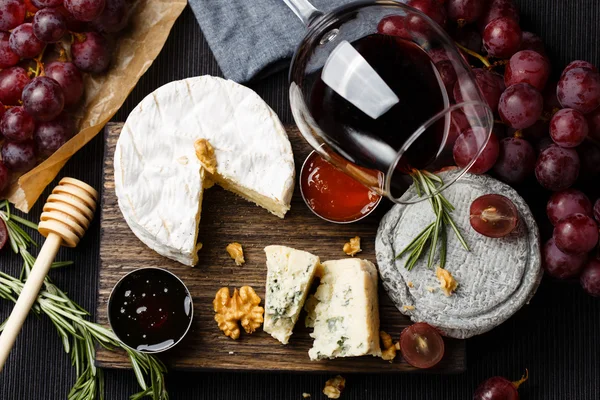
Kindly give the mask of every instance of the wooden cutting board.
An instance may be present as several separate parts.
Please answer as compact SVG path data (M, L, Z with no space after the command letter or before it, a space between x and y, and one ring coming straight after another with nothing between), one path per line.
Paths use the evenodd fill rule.
M348 239L357 235L361 237L363 252L358 255L375 263L374 241L379 220L391 205L385 200L374 213L357 223L342 225L325 222L313 214L304 203L297 186L294 194L291 210L283 220L219 187L210 188L204 193L199 239L204 245L199 254L200 262L194 269L163 257L146 247L130 230L119 210L114 190L113 155L122 124L108 124L105 130L105 149L101 220L100 272L97 321L107 327L107 301L112 288L122 276L134 269L151 266L165 268L176 274L186 283L193 297L194 309L194 322L185 339L173 349L160 355L169 367L191 370L315 371L348 372L408 372L416 370L399 357L392 363L373 357L345 358L315 362L310 361L307 353L312 344L308 329L304 327L304 315L301 316L289 344L284 346L261 330L249 335L242 331L241 338L235 341L223 335L213 318L212 301L218 289L227 285L231 290L246 285L252 286L264 301L266 271L264 247L271 244L285 245L313 253L324 260L345 258L342 246ZM401 330L412 323L398 311L380 286L380 304L381 328L398 340ZM433 371L448 373L462 372L466 368L465 341L446 339L445 357ZM97 365L109 368L129 368L130 364L124 352L115 352L99 349L97 355ZM294 126L287 131L294 151L297 175L304 160L311 150ZM224 249L232 241L240 242L244 248L246 263L238 268Z

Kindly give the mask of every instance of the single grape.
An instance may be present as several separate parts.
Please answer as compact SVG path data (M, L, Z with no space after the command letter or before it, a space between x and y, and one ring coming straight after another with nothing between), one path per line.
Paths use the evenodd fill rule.
M71 50L73 58L73 63L81 70L85 72L96 73L100 73L104 71L108 68L111 58L110 53L106 39L99 34L94 32L85 32L85 40L81 41L82 42L76 40L71 46Z
M598 226L594 220L590 216L578 213L562 218L555 226L553 234L556 245L562 252L570 254L582 254L590 251L597 246L599 237Z
M587 256L586 254L567 254L563 252L556 246L554 237L546 242L542 250L542 264L546 272L552 277L560 279L566 279L574 277L578 275L586 262Z
M2 0L0 3L0 31L9 31L15 28L24 22L26 13L26 8L24 2L21 0Z
M550 66L545 57L534 51L530 50L521 50L513 55L506 66L504 77L506 88L518 83L528 83L539 91L543 90L550 74Z
M582 60L575 60L568 64L562 72L561 77L571 70L577 68L581 68L588 69L595 72L598 72L597 68L592 64L586 61Z
M500 141L500 145L499 156L493 168L494 173L502 180L510 184L515 184L522 183L526 178L532 174L535 168L536 158L536 154L534 149L528 141L521 138L509 137Z
M460 110L452 111L450 118L450 126L447 139L446 140L445 147L449 149L453 148L456 140L463 131L467 130L471 126L466 117L464 113Z
M405 4L416 9L420 11L442 27L444 27L446 23L446 11L444 7L440 5L438 1L434 0L408 0ZM418 24L422 24L422 21L412 21L409 18L409 24L414 25L415 22ZM419 29L419 26L416 26L418 32L423 32L423 29Z
M33 29L33 25L30 23L25 23L12 30L9 40L9 44L13 52L23 58L33 58L41 53L44 47L44 43L35 36Z
M543 97L534 87L526 83L518 83L507 88L501 95L498 106L498 111L501 118L506 124L513 128L520 129L527 128L533 125L540 117L543 111Z
M35 141L37 154L45 158L50 156L66 143L72 137L72 123L67 116L59 116L58 118L51 121L43 122L39 123L35 129L34 138Z
M21 99L23 88L31 81L25 69L18 67L12 67L0 71L0 101L5 105L17 105Z
M522 38L522 32L517 22L510 18L506 17L502 17L491 21L485 28L483 35L483 45L489 55L499 58L509 58L519 50Z
M10 34L6 32L0 32L0 68L7 68L16 65L20 61L20 57L12 51L9 42Z
M468 172L475 174L483 174L492 168L498 157L499 153L499 140L493 132L490 135L489 140L487 140L487 129L479 127L469 128L459 136L456 141L453 148L453 157L458 167L466 168L477 155L482 148L484 149L470 168Z
M63 0L31 0L31 3L36 7L40 9L46 8L49 7L57 7L63 4Z
M517 7L513 0L491 0L489 6L483 13L481 17L478 21L479 30L483 32L486 26L492 21L498 18L502 17L506 17L511 19L518 23L519 21L519 12Z
M79 69L72 62L64 62L54 61L45 66L45 72L46 76L57 81L63 90L65 107L67 108L77 104L80 100L84 91L84 86L83 77Z
M587 121L583 114L575 110L566 108L557 112L552 118L550 124L550 135L554 142L560 146L568 148L576 147L584 141L588 134L588 126Z
M411 34L409 32L406 28L406 17L402 15L391 15L386 17L385 17L378 23L377 32L384 35L401 37L410 40L412 40Z
M58 82L51 78L44 76L33 78L33 80L23 89L23 106L26 112L38 121L48 121L56 117L62 112L64 105L64 94Z
M600 141L600 108L587 115L587 119L589 131L589 136L594 139Z
M470 224L475 231L485 236L493 238L498 238L503 237L509 234L516 228L518 221L518 212L513 202L504 196L496 194L487 194L479 197L473 201L470 207Z
M580 278L580 282L583 288L586 292L592 296L596 297L600 297L600 260L596 259L591 259L584 268Z
M32 25L34 34L39 40L48 43L58 42L67 32L66 20L62 14L55 9L47 8L39 11L35 14Z
M447 52L445 48L437 47L439 48L434 48L430 50L429 50L428 54L434 63L437 63L443 61L449 60L449 57Z
M125 0L106 0L106 5L99 17L93 20L92 24L95 29L101 32L111 33L115 33L120 31L126 27L130 14Z
M600 106L600 73L586 68L573 68L567 72L560 78L557 89L557 97L563 108L572 108L584 114L590 113Z
M0 193L2 193L8 186L10 182L10 174L8 169L2 161L0 161ZM0 245L0 250L2 246L3 245ZM1 236L0 234L0 240ZM0 243L1 244L1 239Z
M64 6L77 20L84 21L91 21L98 17L102 12L105 6L105 0L64 0Z
M36 158L34 149L34 145L32 141L21 143L17 143L6 141L3 144L1 152L3 162L9 170L19 172L26 172L32 169L36 164Z
M473 397L473 400L519 400L518 388L529 378L527 374L518 381L512 382L505 378L498 376L492 377L483 382L476 390Z
M451 101L453 100L453 90L457 80L457 76L456 71L452 62L448 60L436 63L435 65L439 73L447 93Z
M538 182L545 188L554 191L558 191L569 188L576 181L579 174L580 162L577 152L572 149L568 149L552 144L543 150L540 154L536 163L535 172Z
M531 32L523 31L522 34L522 38L521 45L519 50L531 50L536 52L543 56L546 56L546 52L545 47L541 38L537 35Z
M597 199L595 203L593 209L593 214L596 221L600 223L600 199Z
M447 7L448 17L453 20L462 23L471 23L476 21L484 12L487 5L486 2L479 0L448 0Z
M546 211L551 223L555 225L564 218L577 213L592 216L592 205L588 197L581 191L573 189L567 189L561 191L555 192L550 198L547 204Z
M12 107L5 112L0 122L0 130L7 140L15 142L25 142L31 140L33 137L33 132L35 128L35 124L31 116L26 113L22 107Z
M504 84L501 76L491 71L479 68L476 68L472 70L475 76L475 80L485 99L488 105L494 113L498 108L499 98L504 90ZM465 101L462 94L462 88L461 83L457 81L454 87L453 93L456 101L458 103Z
M408 327L403 330L400 337L400 346L402 354L405 360L411 365L418 368L431 368L440 362L443 357L445 349L444 340L435 328L423 322L419 322Z
M89 23L78 20L63 6L65 5L61 5L57 7L56 6L56 10L62 14L66 21L68 30L72 32L82 32L89 29Z

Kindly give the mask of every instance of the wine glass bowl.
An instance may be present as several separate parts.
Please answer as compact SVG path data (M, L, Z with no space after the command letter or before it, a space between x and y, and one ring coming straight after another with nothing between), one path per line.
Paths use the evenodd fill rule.
M412 182L411 173L416 170L437 171L455 164L453 153L454 142L462 132L476 128L480 134L469 150L471 159L458 165L458 170L430 195L443 190L468 171L485 148L493 125L493 116L465 59L444 30L428 17L415 9L393 1L355 2L326 14L319 14L310 20L309 29L295 53L290 70L290 101L294 119L302 135L319 155L344 172L379 194L399 203L414 203L428 196L399 199Z

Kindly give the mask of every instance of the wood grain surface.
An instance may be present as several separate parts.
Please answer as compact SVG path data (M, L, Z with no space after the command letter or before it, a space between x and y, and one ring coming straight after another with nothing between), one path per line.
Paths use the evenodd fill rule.
M241 338L235 341L223 335L213 318L212 301L218 289L227 285L231 290L246 285L252 286L264 301L266 269L263 247L274 244L285 245L311 252L325 260L345 258L342 246L350 237L361 236L363 252L358 255L375 263L374 240L379 220L390 206L389 202L383 201L375 212L358 223L341 225L325 222L313 214L304 203L297 185L294 193L291 210L282 220L249 202L217 186L205 191L199 235L199 240L204 245L199 254L199 263L194 269L163 257L148 248L133 234L121 215L114 190L113 155L122 124L108 124L105 130L105 149L101 220L100 270L97 321L107 326L107 301L112 288L122 276L134 269L151 266L165 268L176 274L186 283L193 297L194 309L194 322L185 339L161 357L170 368L194 370L296 371L311 372L323 371L338 372L410 372L415 370L399 356L391 363L375 357L344 358L315 362L310 361L307 353L312 344L308 329L304 327L302 314L289 344L284 346L261 329L250 336L242 331ZM410 320L398 311L380 285L380 304L381 328L397 339L402 329L411 324ZM462 372L466 369L465 341L446 339L445 359L431 371L453 373ZM97 355L97 365L109 368L129 368L130 364L124 352L116 352L99 349ZM311 149L295 128L289 128L288 133L294 152L297 174ZM244 248L246 263L238 268L224 249L232 241L240 242Z

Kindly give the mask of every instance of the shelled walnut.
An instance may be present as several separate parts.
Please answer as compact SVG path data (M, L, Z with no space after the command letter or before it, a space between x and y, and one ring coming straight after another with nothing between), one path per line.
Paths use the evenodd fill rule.
M240 266L244 264L245 262L243 250L241 243L234 242L227 245L226 250L232 259L235 261L236 265Z
M324 394L330 399L339 399L341 394L345 387L346 380L342 376L338 375L337 376L327 381L323 390L323 394Z
M392 338L389 334L382 330L380 333L381 344L383 349L382 352L382 359L392 362L396 356L397 352L397 348L394 344Z
M345 243L343 247L343 251L348 255L353 256L362 251L362 250L360 246L360 238L361 237L357 236L355 237L350 239L349 242Z
M263 318L264 308L259 306L261 299L250 286L242 286L239 291L235 289L233 294L230 298L229 288L225 287L221 288L217 293L213 302L214 310L216 312L215 319L220 329L228 336L235 340L239 338L240 334L240 330L238 324L238 320L246 332L250 334L254 332L263 322Z

